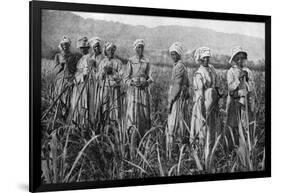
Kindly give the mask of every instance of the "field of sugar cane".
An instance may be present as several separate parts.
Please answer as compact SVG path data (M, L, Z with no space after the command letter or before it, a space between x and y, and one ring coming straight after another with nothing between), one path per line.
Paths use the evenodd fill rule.
M168 159L165 139L166 137L165 129L167 122L167 105L168 87L171 74L171 67L165 66L153 65L151 70L154 81L150 88L151 96L151 112L152 126L142 138L136 128L132 127L125 130L124 125L125 116L122 122L104 125L102 123L95 126L100 128L83 128L83 125L75 125L66 123L58 112L60 108L56 104L41 121L42 125L42 149L41 153L42 183L59 183L124 179L167 176L190 175L210 173L225 173L243 171L252 171L263 170L265 161L264 138L264 117L265 87L264 72L254 72L255 78L257 96L258 100L256 106L256 121L247 124L245 128L239 127L239 143L233 152L226 152L223 147L223 141L224 137L222 134L217 137L213 146L210 146L207 138L204 147L196 143L190 144L184 135L174 142L172 154L172 158ZM42 87L41 104L42 116L47 112L54 103L56 96L54 94L55 74L53 62L50 60L42 59ZM220 77L220 86L225 94L227 88L226 83L225 70L218 70ZM192 98L190 98L188 106L188 115L185 126L185 129L188 136L191 115L191 111L193 104ZM222 130L225 117L225 97L220 103L220 117ZM195 69L190 69L189 74L190 82L192 82L192 75ZM249 130L249 125L253 125L253 131ZM190 90L193 97L192 84ZM102 131L98 133L94 132L98 129ZM82 134L86 129L87 135ZM125 104L125 97L123 101Z

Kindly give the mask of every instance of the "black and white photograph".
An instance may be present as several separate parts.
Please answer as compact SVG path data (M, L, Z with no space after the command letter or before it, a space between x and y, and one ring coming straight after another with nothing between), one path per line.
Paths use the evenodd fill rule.
M41 134L42 138L41 149L42 183L59 183L114 180L220 173L228 173L250 171L263 171L265 167L265 67L265 23L249 22L146 16L52 10L42 10L41 73Z
M57 0L4 0L1 15L1 91L1 127L0 192L60 192L133 193L155 193L188 192L229 193L248 192L254 193L277 192L280 185L281 171L280 137L281 81L280 71L281 13L276 0L255 2L241 0L229 1L219 0L173 1L129 0Z

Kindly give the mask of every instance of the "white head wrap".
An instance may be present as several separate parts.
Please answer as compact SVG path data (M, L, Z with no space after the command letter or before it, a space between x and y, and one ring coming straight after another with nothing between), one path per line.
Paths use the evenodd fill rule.
M88 49L90 46L88 40L88 38L86 37L82 37L78 39L77 44L77 48L87 47Z
M67 44L71 45L71 39L66 36L63 36L62 40L60 42L58 47L61 49L61 44L65 43L69 43Z
M104 55L106 55L106 50L111 49L109 48L115 47L116 49L116 45L111 42L107 42L104 46Z
M136 41L135 39L134 45L133 43L134 49L136 49L138 45L142 45L145 46L145 43L143 39L137 39Z
M181 57L183 54L184 53L182 44L180 42L176 42L172 44L169 49L169 53L171 54L171 52L176 51L174 52L178 53Z
M247 50L246 52L243 48L242 50L242 47L238 46L235 46L234 49L233 47L231 51L232 55L229 61L230 64L235 56L236 55L239 53L244 53L246 56L247 59Z
M211 52L210 48L206 47L201 47L197 49L196 50L194 54L194 59L196 63L200 63L199 62L202 58L208 56L206 57L211 57Z
M101 44L101 39L98 37L94 37L90 39L89 42L90 46L92 47L96 45L97 43Z

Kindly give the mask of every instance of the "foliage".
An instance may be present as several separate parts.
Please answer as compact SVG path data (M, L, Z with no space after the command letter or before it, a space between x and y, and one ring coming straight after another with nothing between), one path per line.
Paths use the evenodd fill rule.
M264 72L254 72L258 98L257 113L257 120L251 123L248 123L247 127L239 126L239 136L241 143L231 152L226 151L223 145L223 135L218 135L213 145L209 144L206 139L205 147L196 143L190 144L184 141L176 141L173 148L172 157L169 161L166 154L165 131L167 116L167 101L168 87L171 74L171 68L166 66L157 65L152 65L152 75L154 82L150 89L151 92L152 126L141 138L136 128L132 127L125 131L123 122L117 123L99 125L101 130L98 134L95 128L86 128L82 125L67 124L60 115L56 116L56 109L51 110L49 114L42 119L42 150L41 155L42 163L42 182L47 183L60 183L90 181L139 178L163 176L193 175L198 174L264 170L264 160L265 156L264 143L264 102L265 98L264 77ZM53 93L56 75L53 62L42 58L42 115L50 107L53 102L55 97ZM223 91L226 92L226 88L225 70L219 70L220 84ZM192 98L189 99L188 117L191 117L191 109L193 105ZM195 69L191 67L188 75L190 83L192 81L192 75ZM225 118L223 112L219 120L223 123ZM87 131L86 137L82 131ZM248 129L250 125L254 130ZM186 121L189 125L190 120ZM223 105L226 99L223 99ZM192 92L192 84L190 90Z

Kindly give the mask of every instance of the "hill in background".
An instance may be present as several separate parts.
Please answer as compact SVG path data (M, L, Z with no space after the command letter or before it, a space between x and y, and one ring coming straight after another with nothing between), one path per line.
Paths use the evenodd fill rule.
M42 56L46 58L51 58L58 49L58 44L64 34L68 36L72 39L72 49L76 50L76 41L78 37L85 36L89 38L97 36L107 41L112 41L118 46L117 53L121 58L127 58L134 54L133 46L132 45L135 39L142 38L146 41L146 54L151 58L158 58L156 61L166 60L167 56L167 50L172 43L176 41L181 41L185 47L185 52L190 53L195 49L201 46L206 46L210 47L215 55L230 55L231 48L236 45L240 45L248 51L249 59L255 61L264 59L264 54L265 40L258 38L244 35L223 33L208 29L195 27L177 26L160 26L152 28L141 26L137 26L129 25L118 22L114 22L90 19L86 19L67 11L60 11L44 10L42 13Z

